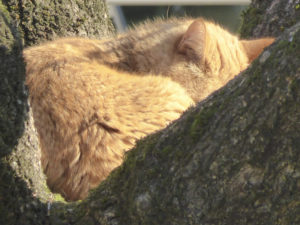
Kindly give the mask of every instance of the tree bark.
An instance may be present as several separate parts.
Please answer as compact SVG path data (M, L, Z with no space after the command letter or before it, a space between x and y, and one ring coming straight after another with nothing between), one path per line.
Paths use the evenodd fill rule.
M279 0L253 0L250 6L243 14L243 23L241 29L240 28L241 37L246 38L252 37L271 36L278 36L284 32L287 29L295 24L300 21L300 2L297 0L285 0L287 1Z
M0 75L1 79L0 86L0 169L0 224L49 224L49 204L59 198L48 190L40 163L40 153L36 130L33 125L33 121L30 108L27 101L27 91L24 85L25 71L21 54L23 47L31 45L60 36L77 36L102 37L111 35L115 32L108 16L106 6L103 0L83 1L48 1L40 0L32 1L26 0L22 1L4 0L0 2Z
M300 148L300 40L299 1L273 0L264 1L254 0L250 7L244 14L244 23L241 30L243 36L268 36L280 34L284 30L275 43L264 52L249 68L207 99L188 111L178 120L165 129L140 141L134 149L127 154L124 164L113 172L86 200L76 203L66 203L57 199L48 191L40 168L38 144L32 122L27 113L28 109L26 94L23 82L24 78L24 66L20 57L22 39L28 45L56 36L74 34L87 36L100 35L94 30L95 24L88 26L93 21L102 24L97 16L87 13L90 8L79 7L79 0L66 5L57 3L46 10L40 10L48 3L44 1L35 1L30 11L27 5L32 1L22 1L23 5L18 4L14 7L13 0L0 4L0 40L1 80L0 129L1 158L0 165L0 224L121 224L250 224L300 224L300 166L299 162ZM58 17L64 17L56 21L68 21L49 26L39 27L47 17L47 11L55 8ZM90 16L86 25L75 27L77 19L65 18L84 14ZM34 12L30 18L37 21L25 19L25 11ZM86 1L85 6L95 2L102 4L97 1ZM285 7L286 17L282 16L284 2ZM279 23L279 27L273 26L274 19ZM64 8L59 14L57 4ZM13 27L14 21L23 25ZM111 30L109 25L100 29ZM82 10L76 12L76 5ZM56 28L52 31L48 31L52 26ZM252 11L259 12L255 17Z

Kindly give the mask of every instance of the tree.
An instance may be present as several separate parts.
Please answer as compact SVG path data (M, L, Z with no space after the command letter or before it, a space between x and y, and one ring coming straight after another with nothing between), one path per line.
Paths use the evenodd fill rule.
M35 31L24 19L24 9L19 3L14 7L13 1L8 1L1 5L1 32L1 71L1 109L1 156L0 173L1 177L0 190L0 224L296 224L300 223L300 207L299 203L300 169L299 163L300 145L300 73L299 69L300 59L300 6L297 1L273 0L264 1L254 0L249 8L244 14L244 23L241 29L242 36L280 35L275 43L262 54L249 68L207 99L188 111L177 121L165 129L142 140L126 157L124 164L110 175L86 200L76 203L66 203L54 200L49 211L48 203L52 195L45 187L45 182L41 172L38 157L37 142L31 120L25 120L28 108L23 86L24 68L19 53L21 49L21 40L25 40L25 45L30 45L40 38L51 38L47 29L44 34L39 34L40 27L34 22ZM71 22L53 30L52 35L63 34L71 30L75 32ZM13 26L10 17L22 24L21 30ZM36 10L47 4L39 2L32 9ZM277 27L272 25L274 20L281 25ZM31 15L44 15L46 11ZM41 36L28 37L35 33ZM26 0L23 4L29 4Z
M30 109L27 100L27 93L24 83L24 64L21 55L22 48L58 36L76 35L94 37L101 37L113 34L113 26L107 14L107 8L103 0L81 1L21 1L6 0L0 2L0 73L1 80L0 85L0 163L0 224L47 224L47 203L53 201L53 196L47 188L44 176L41 170L39 145Z

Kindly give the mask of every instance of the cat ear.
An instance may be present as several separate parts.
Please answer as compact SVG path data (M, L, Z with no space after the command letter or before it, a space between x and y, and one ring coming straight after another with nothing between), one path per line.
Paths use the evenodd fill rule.
M198 60L203 58L206 39L206 28L203 19L199 19L197 20L196 20L190 25L185 33L181 38L177 47L178 52L192 57Z
M262 39L248 40L242 40L241 42L244 48L249 60L249 62L251 62L260 55L264 48L268 46L274 42L275 38L260 38Z

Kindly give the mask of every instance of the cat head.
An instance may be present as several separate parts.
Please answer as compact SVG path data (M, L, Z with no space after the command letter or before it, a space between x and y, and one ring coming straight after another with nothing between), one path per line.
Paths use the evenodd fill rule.
M233 35L218 25L203 19L197 19L190 24L187 29L178 39L175 45L175 58L171 72L172 78L182 84L190 94L194 100L198 101L204 98L210 93L226 84L232 78L247 67L254 59L258 57L265 47L273 43L275 38L264 38L252 40L239 40L237 36Z
M206 21L203 19L197 19L189 26L186 32L182 36L179 41L177 47L178 52L185 55L192 60L205 61L209 54L215 54L215 56L218 51L220 57L230 57L230 55L226 54L226 50L233 52L240 50L247 56L247 62L250 63L256 58L260 55L264 48L268 46L274 42L274 38L270 37L252 40L238 40L235 36L231 34L227 31L219 26L211 22ZM224 56L220 56L222 54Z

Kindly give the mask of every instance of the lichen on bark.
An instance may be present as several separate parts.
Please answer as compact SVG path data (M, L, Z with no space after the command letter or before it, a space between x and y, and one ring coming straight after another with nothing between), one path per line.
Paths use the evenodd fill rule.
M300 0L288 0L284 1L280 0L267 0L263 1L259 0L252 0L250 5L244 12L242 17L243 21L240 31L241 37L246 38L266 36L273 36L277 37L284 31L294 25L300 21Z
M113 33L113 27L111 21L103 15L108 12L104 2L100 0L90 1L50 1L24 1L2 0L0 4L0 75L1 79L0 86L0 197L0 224L49 224L49 215L52 215L52 209L58 209L56 215L57 219L53 220L54 225L65 221L60 217L60 213L66 214L66 210L70 210L72 203L65 208L63 201L57 199L48 189L40 165L40 154L37 134L33 125L33 120L27 100L27 91L24 84L25 72L22 54L23 47L60 36L73 35L91 36L99 38ZM51 23L53 18L64 21L57 26ZM84 15L86 20L76 24ZM78 8L78 13L73 12ZM68 16L69 12L73 16Z
M112 35L114 31L112 23L108 16L107 9L105 2L101 0L97 0L89 1L85 0L81 1L73 0L69 1L35 0L37 1L27 0L20 1L16 0L6 0L5 3L12 18L18 23L21 28L21 33L24 39L25 46L33 45L46 40L51 40L58 37L65 36L80 36L97 38L106 37Z

